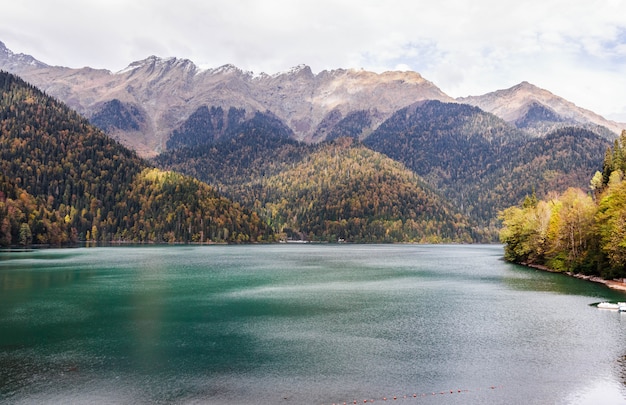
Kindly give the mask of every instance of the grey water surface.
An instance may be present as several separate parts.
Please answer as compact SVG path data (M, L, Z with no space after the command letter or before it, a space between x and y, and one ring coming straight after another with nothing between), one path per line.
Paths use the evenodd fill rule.
M626 404L626 313L601 310L592 305L603 300L626 301L626 295L593 283L504 263L502 246L495 245L286 245L244 246L146 246L0 251L0 402L11 404L51 403L102 404L333 404L394 401L405 404Z

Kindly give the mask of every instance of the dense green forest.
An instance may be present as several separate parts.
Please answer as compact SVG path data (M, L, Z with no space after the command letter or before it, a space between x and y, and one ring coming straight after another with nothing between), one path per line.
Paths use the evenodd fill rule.
M453 208L427 186L420 178L400 164L353 141L349 138L340 138L333 142L322 145L302 161L278 174L242 185L237 193L267 217L275 228L284 232L304 235L304 239L333 241L340 240L359 242L468 242L481 239L482 235L474 234L467 218L455 212Z
M154 159L154 163L163 169L180 171L214 186L228 194L230 187L259 178L274 175L303 159L312 149L304 144L291 139L288 134L282 132L283 125L274 120L262 114L257 114L255 118L257 126L247 125L252 129L224 136L217 140L197 144L193 142L183 147L162 153Z
M363 134L372 124L372 112L363 110L350 112L344 117L335 109L318 127L314 138L322 138L329 141L342 137L360 138Z
M543 265L558 271L567 271L601 276L608 279L626 277L626 180L624 176L626 172L626 130L605 153L602 172L598 171L590 180L588 189L571 188L562 193L540 201L533 195L526 198L523 204L505 209L500 216L503 222L503 228L500 235L501 240L505 245L505 259L515 262L537 265Z
M506 162L490 170L475 183L464 184L460 185L467 199L467 203L479 220L489 219L490 229L499 229L500 224L496 219L499 211L523 201L526 195L534 193L541 198L547 198L550 194L563 192L570 187L586 188L590 179L601 165L604 152L610 144L607 140L588 130L566 126L541 138L533 138L521 144L507 146Z
M533 191L542 198L552 190L561 192L570 186L584 186L601 163L603 153L611 143L590 131L578 128L562 128L544 137L534 138L491 114L467 105L427 101L400 110L367 136L359 131L371 124L371 112L361 111L343 116L337 111L328 115L319 130L332 140L340 134L353 138L365 136L362 144L358 142L350 143L351 148L366 148L383 153L417 175L421 182L419 187L426 187L437 196L440 205L462 217L462 221L471 224L472 231L461 236L446 230L444 240L466 240L468 234L474 242L497 241L500 224L497 215L500 210L517 203ZM303 166L313 164L315 154L322 153L333 141L310 145L294 141L284 124L270 115L258 114L251 120L243 120L242 116L228 124L236 130L224 130L228 114L221 109L198 109L198 117L190 117L176 134L178 148L164 153L155 159L155 164L163 169L180 171L215 186L228 197L259 213L278 233L285 229L294 237L329 239L345 233L325 229L338 216L325 208L344 206L352 198L350 190L338 191L342 183L332 184L338 190L318 196L335 200L315 207L315 215L302 216L296 212L299 203L309 207L294 190L308 190L306 185L318 181L319 172L311 173ZM363 196L389 204L390 200L375 193L389 193L390 187L369 182L369 173L352 171L350 181L355 183L358 176L365 176L354 188ZM390 238L382 240L428 240L427 232L436 241L447 226L442 224L440 230L433 233L433 226L427 226L424 234L403 234L407 239ZM202 132L211 116L214 128L222 128L219 137L198 138L197 131ZM324 167L324 175L336 179L339 166ZM381 171L377 179L381 181L392 166L385 164L371 171ZM366 240L357 231L348 232L354 240ZM275 218L276 211L265 208L281 206L281 219ZM420 206L420 202L407 200L396 204ZM270 180L281 184L267 190ZM347 222L350 216L343 212L340 218ZM311 199L319 195L309 189Z
M220 107L211 107L201 106L172 133L166 144L168 150L170 151L184 147L197 147L238 136L242 134L264 136L271 134L280 138L289 138L294 134L283 122L269 113L255 112L251 118L246 118L246 110L232 107L225 111Z
M90 122L94 125L106 132L117 129L128 131L138 131L145 122L146 118L139 109L135 106L125 104L116 98L103 104L100 108L98 112L91 117Z
M218 195L214 189L193 179L178 174L149 170L149 165L134 153L107 136L65 105L53 99L11 74L0 72L0 245L40 243L45 244L72 243L81 240L106 241L175 242L207 241L226 242L258 241L272 239L272 233L259 217Z
M191 177L168 171L164 171L154 168L146 168L132 182L125 198L117 202L112 216L114 227L117 231L110 237L114 239L146 241L187 242L225 241L237 243L246 242L274 241L273 234L256 213L241 208L238 203L233 203L226 198L219 195L215 189Z
M474 229L467 218L460 214L414 173L385 156L372 151L350 138L340 138L332 142L310 145L294 141L286 134L272 129L272 122L268 121L254 132L246 131L221 141L200 146L183 148L160 155L155 161L158 166L186 173L214 185L230 198L259 213L274 230L286 238L320 241L387 242L415 241L420 242L457 242L486 241L487 237Z
M407 166L436 186L443 187L456 183L460 180L476 180L492 167L497 165L508 156L502 153L506 145L517 139L526 139L525 135L494 115L484 112L478 108L463 104L447 103L436 101L427 101L400 110L363 141L366 145L395 159L402 162Z
M399 110L364 140L365 145L402 163L422 177L435 188L462 212L496 237L499 224L495 220L500 199L508 197L504 193L494 194L489 191L496 185L492 183L494 175L497 171L502 171L501 175L506 179L514 167L511 161L513 157L512 151L529 139L525 134L497 117L469 105L431 101L427 101Z
M562 128L544 137L534 138L491 114L467 105L429 101L401 109L364 140L364 144L404 164L426 180L462 212L494 235L498 233L497 213L504 208L516 204L533 191L542 197L552 190L563 191L569 186L583 186L601 164L603 152L610 145L607 140L589 131L578 128Z

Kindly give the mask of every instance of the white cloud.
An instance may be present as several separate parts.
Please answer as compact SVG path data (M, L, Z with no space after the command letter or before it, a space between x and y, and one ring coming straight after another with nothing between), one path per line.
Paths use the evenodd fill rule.
M596 2L573 2L569 0L529 0L524 2L499 0L440 0L436 2L419 0L321 0L311 1L275 0L215 0L211 1L117 0L21 0L4 4L0 40L14 51L28 53L47 63L75 67L89 66L119 70L131 62L152 55L185 57L206 68L232 63L246 70L273 73L303 63L310 65L314 71L337 68L363 68L376 71L411 68L454 96L477 94L511 86L525 79L602 114L622 111L625 105L626 77L626 3L620 0L604 0Z

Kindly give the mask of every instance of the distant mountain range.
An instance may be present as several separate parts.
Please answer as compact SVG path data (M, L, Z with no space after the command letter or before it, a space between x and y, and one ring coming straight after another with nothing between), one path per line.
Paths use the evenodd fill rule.
M340 69L313 74L308 66L302 65L285 72L272 75L247 72L231 65L203 70L187 59L149 57L131 64L117 73L89 68L75 69L48 65L28 55L13 53L0 41L0 69L16 74L51 95L61 100L142 156L150 157L168 149L168 140L191 118L208 110L218 108L227 112L232 108L245 110L245 119L251 119L256 112L272 114L293 132L294 139L312 143L346 134L364 139L396 111L420 101L428 100L475 105L536 136L542 136L554 129L573 125L585 127L607 138L617 136L626 125L610 121L546 91L525 82L511 88L480 96L454 99L416 72L387 72L379 74L362 70ZM358 127L353 126L355 119L360 121Z
M626 125L613 122L526 82L482 96L453 99L415 72L391 72L381 73L341 69L313 74L306 65L275 75L247 73L231 65L203 71L188 60L152 57L133 63L118 73L88 68L76 69L49 66L28 55L15 54L0 43L0 69L14 73L70 106L107 134L164 170L174 170L205 182L268 226L267 232L254 225L255 232L289 238L330 241L381 242L495 241L499 225L497 213L534 192L540 197L572 187L587 188L594 171L601 170L604 153ZM225 239L224 234L216 231L217 238Z
M591 111L578 107L574 104L543 89L537 87L527 82L523 82L508 89L495 91L481 96L463 97L456 100L460 102L476 106L487 112L492 113L520 128L539 136L543 135L554 129L569 126L583 126L608 138L620 133L626 128L626 124L609 120Z

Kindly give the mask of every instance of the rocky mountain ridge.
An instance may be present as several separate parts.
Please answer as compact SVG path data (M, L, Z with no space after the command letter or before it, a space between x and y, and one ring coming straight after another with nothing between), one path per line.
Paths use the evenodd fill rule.
M118 72L88 68L77 69L49 66L27 55L13 53L0 42L0 68L18 75L47 93L59 99L106 130L109 135L147 157L154 156L166 149L168 139L200 108L220 108L227 112L232 107L245 111L246 118L253 118L257 112L270 113L292 130L294 139L310 142L322 141L337 134L336 128L350 126L350 133L363 139L400 108L425 100L468 103L499 116L512 124L521 119L527 127L530 121L536 134L541 136L558 124L540 121L553 112L559 123L605 126L604 137L614 137L626 126L605 119L549 92L526 83L482 96L454 99L416 72L390 72L378 73L352 69L338 69L314 74L306 64L295 67L288 71L271 75L244 71L232 65L203 70L187 59L151 57L133 63ZM359 119L359 125L354 125L355 116ZM527 115L533 105L533 114Z
M0 51L0 68L19 75L52 96L57 97L88 118L92 118L110 101L117 100L128 109L137 109L141 124L138 130L119 130L108 128L110 135L133 147L144 156L154 155L162 150L171 133L201 106L244 109L250 117L256 112L269 111L282 120L292 129L298 140L312 141L319 125L330 112L344 116L356 110L375 111L378 119L373 125L377 125L398 109L417 101L430 99L454 101L437 87L416 72L387 72L380 74L361 70L341 69L314 74L308 66L299 66L287 72L272 75L247 72L229 64L215 69L202 70L187 59L149 57L141 61L133 62L126 68L116 73L88 68L73 69L34 64L20 64L15 59L14 54Z
M542 115L551 117L544 121L560 122L564 125L581 124L588 124L605 127L615 134L619 134L626 125L609 120L589 110L577 106L571 102L555 95L547 90L543 89L525 81L507 89L499 90L482 95L457 98L458 102L476 106L487 112L493 113L506 121L520 127L519 122L527 122L525 119L530 110L536 113L538 108L542 110Z
M0 64L2 65L2 69L9 71L12 69L16 69L21 70L29 66L33 67L44 68L49 66L37 60L33 57L22 53L16 54L10 50L0 41Z

